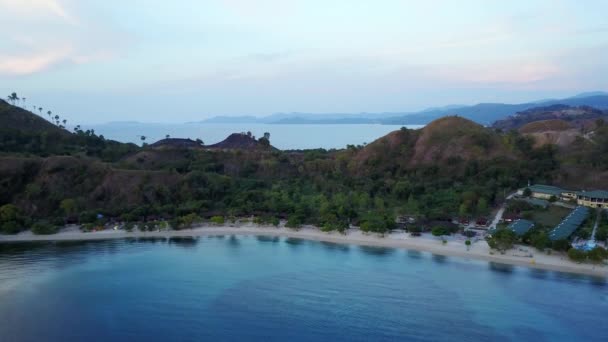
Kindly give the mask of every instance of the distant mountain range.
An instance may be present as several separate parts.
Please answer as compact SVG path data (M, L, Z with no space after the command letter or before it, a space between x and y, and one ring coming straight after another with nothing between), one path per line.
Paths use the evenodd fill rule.
M489 103L482 103L470 106L462 105L452 105L427 109L418 112L402 113L395 112L381 113L328 113L322 114L300 113L279 113L264 117L246 116L218 116L196 123L252 123L275 124L383 124L406 125L424 125L438 118L448 115L457 115L474 121L483 125L490 125L494 122L528 109L541 106L561 105L574 106L589 106L601 109L608 109L608 92L597 91L593 92L582 93L572 97L561 99L548 99L519 104Z

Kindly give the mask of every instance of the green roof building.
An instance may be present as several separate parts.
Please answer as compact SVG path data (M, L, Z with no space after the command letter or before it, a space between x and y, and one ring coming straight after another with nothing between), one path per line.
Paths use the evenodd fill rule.
M579 205L596 208L608 208L608 191L600 190L595 190L593 191L583 191L577 192L577 201Z
M528 232L534 225L534 223L528 220L522 219L518 219L508 226L507 228L513 231L519 236L521 236Z

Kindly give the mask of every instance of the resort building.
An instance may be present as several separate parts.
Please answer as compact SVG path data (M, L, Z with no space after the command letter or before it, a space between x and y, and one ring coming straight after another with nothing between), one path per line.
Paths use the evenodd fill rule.
M548 200L553 197L557 199L561 198L562 193L570 193L570 191L564 190L558 187L546 185L540 185L536 184L527 187L531 192L531 197L541 199ZM518 195L523 195L526 188L518 190Z
M588 217L591 211L587 208L582 206L578 206L567 216L563 219L561 223L556 226L549 234L549 238L553 241L567 239L575 232Z
M534 225L534 223L530 221L523 219L518 219L508 226L507 228L511 230L517 234L515 235L521 236L528 232Z
M567 190L563 190L563 191L561 194L561 198L565 200L576 200L578 196L578 192L574 191Z
M555 186L535 184L518 190L517 194L523 196L526 189L530 189L530 197L534 199L548 200L554 198L552 199L575 202L577 205L595 208L608 208L608 191L601 190L587 191L575 191L562 189Z
M596 208L608 208L608 191L598 190L593 191L581 191L577 193L577 201L578 205Z

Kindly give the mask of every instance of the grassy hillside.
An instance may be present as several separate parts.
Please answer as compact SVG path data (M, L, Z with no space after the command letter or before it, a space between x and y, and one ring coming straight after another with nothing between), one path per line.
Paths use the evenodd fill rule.
M564 105L556 105L541 107L535 107L517 113L504 119L495 122L491 127L504 130L519 129L528 124L542 121L549 122L549 120L559 120L567 122L572 126L577 128L581 128L589 125L589 123L594 123L599 119L608 120L608 111L598 109L593 107L585 106L577 106L579 107Z
M544 120L532 122L526 124L519 128L519 132L524 133L536 133L550 131L564 131L576 128L565 120L557 119L551 119L549 120Z
M0 98L0 129L5 130L18 130L26 132L54 134L66 134L69 133L43 118L19 107L11 105Z
M94 222L97 213L128 221L138 221L157 216L178 221L185 217L221 215L226 216L254 215L267 219L280 217L287 218L293 227L307 222L329 229L343 229L352 223L361 224L370 230L382 232L393 227L395 215L406 214L416 215L425 220L448 220L454 216L484 216L503 199L505 194L529 182L581 184L569 171L584 168L591 179L608 169L608 128L600 127L565 148L549 144L535 147L534 139L516 131L502 133L459 117L447 117L436 120L421 130L400 129L365 146L350 146L340 151L310 150L294 152L279 151L249 137L238 136L227 141L238 145L209 149L191 141L171 141L144 147L108 141L92 132L57 132L55 128L36 130L20 124L18 118L11 121L23 129L10 129L2 136L0 149L0 207L13 204L23 217L61 222L67 221ZM24 228L27 221L20 221L18 227ZM33 114L21 111L20 115L28 116ZM15 224L11 224L10 231L15 232Z
M75 155L99 158L106 161L114 161L138 149L137 145L120 143L115 141L107 140L91 131L77 130L73 133L62 128L33 113L0 100L0 154L14 154L43 156L60 155Z

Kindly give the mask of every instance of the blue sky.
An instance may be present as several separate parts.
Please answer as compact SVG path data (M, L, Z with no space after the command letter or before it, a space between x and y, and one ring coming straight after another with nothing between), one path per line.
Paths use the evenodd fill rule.
M0 0L0 95L15 91L29 98L31 102L85 123L124 120L164 122L196 120L215 115L264 115L279 112L367 112L412 111L434 106L483 102L520 102L544 98L569 96L584 91L608 89L608 1L567 1L522 1L464 0L460 1L352 0L164 0Z

